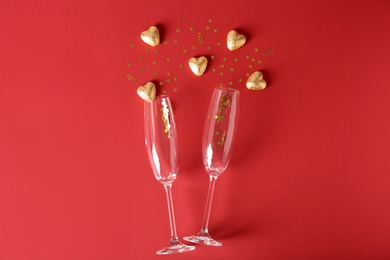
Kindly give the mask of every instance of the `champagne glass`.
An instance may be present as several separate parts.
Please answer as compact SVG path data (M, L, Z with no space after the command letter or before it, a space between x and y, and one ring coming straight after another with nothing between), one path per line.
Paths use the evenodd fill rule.
M214 89L211 101L207 115L203 134L202 149L203 161L205 169L209 176L210 180L204 216L202 226L199 232L195 235L184 237L185 241L212 246L221 246L222 244L211 237L208 231L208 227L213 195L216 181L219 176L224 172L228 165L231 158L234 138L237 130L239 109L239 91L231 88L219 87Z
M172 195L172 183L176 178L178 170L178 158L177 154L178 148L176 129L173 113L169 97L167 96L157 96L154 101L150 102L145 101L144 108L145 143L147 150L148 158L156 179L164 186L168 204L168 210L170 222L171 240L169 245L155 253L160 255L165 254L180 253L190 251L195 249L195 247L182 244L179 240L177 235Z

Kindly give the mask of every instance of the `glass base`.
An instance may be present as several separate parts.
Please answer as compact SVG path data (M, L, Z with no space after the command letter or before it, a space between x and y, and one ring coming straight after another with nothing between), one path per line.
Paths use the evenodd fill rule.
M188 236L189 237L184 237L183 239L189 242L205 245L212 246L222 246L222 243L215 240L207 233L209 232L201 231L196 235Z
M166 247L162 249L157 251L156 254L161 255L179 253L181 253L194 250L195 248L195 246L190 246L183 244L180 241L176 240L178 241L173 241Z

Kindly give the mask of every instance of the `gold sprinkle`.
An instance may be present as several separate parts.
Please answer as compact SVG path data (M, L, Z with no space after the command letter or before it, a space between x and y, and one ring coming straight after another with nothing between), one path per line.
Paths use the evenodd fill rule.
M185 49L183 49L183 53L186 53L188 51Z
M169 72L167 72L167 76L170 76L172 74Z
M230 71L234 71L234 68L232 67L231 66Z
M176 39L174 39L174 43L177 44L178 42L178 40Z
M234 83L231 81L230 80L229 85L232 85Z
M180 63L179 68L183 68L184 67L182 63L181 65Z
M238 59L236 58L235 57L234 62L238 62Z
M220 85L222 88L224 86L222 82Z
M210 50L211 48L211 46L208 46L207 49Z
M166 94L166 90L162 90L162 93L165 94Z
M240 79L239 77L238 82L241 83L242 81L241 77Z
M214 68L211 70L214 72L216 72L216 69Z
M130 44L130 47L133 48L134 48L135 45L134 44Z
M174 77L174 81L177 81L178 79L178 77Z
M256 53L260 50L257 48L254 49Z
M216 133L217 136L221 134L220 131L217 130Z
M168 78L167 81L169 83L172 81Z
M219 31L216 29L213 30L215 34L216 33Z
M249 55L246 55L246 59L249 59L250 58Z
M220 72L220 75L223 76L225 74L222 72Z
M211 59L213 59L214 61L215 57L214 54L213 56L212 54Z
M249 71L248 73L247 71L246 76L248 76L249 78L250 74Z
M195 29L192 27L190 27L189 30L192 31Z
M145 72L145 68L142 68L141 71L144 72Z
M156 61L151 62L154 64L152 65L156 65Z
M258 60L258 64L261 64L263 62L260 60Z
M217 44L219 47L221 44L221 42L218 41Z
M141 56L138 58L141 60L143 60L143 57Z
M249 65L249 68L252 69L253 67L253 65Z
M194 46L193 44L192 49L194 49L195 51L196 47L195 44Z
M154 76L158 76L159 74L160 73L156 72L155 71Z
M224 56L223 61L226 61L228 59L225 57Z
M206 26L206 30L209 30L211 28L208 26Z
M131 65L132 67L132 63L129 62L127 65L130 67Z
M144 50L148 53L149 52L149 48L147 48Z
M170 57L168 57L165 59L169 62L171 60Z
M168 40L165 40L164 43L166 46L168 44Z
M210 17L208 20L211 24L213 21Z
M204 35L200 32L198 34L198 39L200 44L203 44L204 39Z
M252 60L254 63L256 59L254 58L252 58Z
M159 83L160 87L161 86L164 84L161 80Z
M176 89L175 87L173 91L176 93L178 91L177 87Z
M156 55L160 53L159 52L157 49L155 52Z
M180 31L179 27L178 29L177 27L176 32L179 33Z
M220 67L223 68L224 68L224 64L221 64Z

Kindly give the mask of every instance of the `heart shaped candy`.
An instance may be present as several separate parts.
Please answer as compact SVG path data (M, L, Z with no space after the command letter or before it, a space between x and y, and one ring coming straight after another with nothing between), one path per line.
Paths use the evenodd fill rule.
M227 36L227 48L231 51L235 50L241 47L245 44L246 40L246 37L243 35L239 34L234 30L230 30Z
M189 59L188 63L191 70L196 76L202 76L205 71L206 70L208 61L206 57L202 56L198 58L194 57L193 57Z
M246 87L250 90L262 90L266 88L266 82L263 78L263 74L259 71L256 71L250 75L246 83Z
M148 102L150 102L154 100L156 95L156 89L154 83L150 82L147 82L144 86L140 86L137 90L137 94L144 100Z
M155 46L159 45L160 41L160 36L158 28L156 26L152 26L147 30L142 32L140 36L143 41L147 44L151 46Z

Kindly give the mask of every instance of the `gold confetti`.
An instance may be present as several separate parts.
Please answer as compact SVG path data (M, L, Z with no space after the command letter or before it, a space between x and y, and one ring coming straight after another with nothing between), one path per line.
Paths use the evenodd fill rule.
M227 59L225 56L223 59L224 63Z
M246 76L248 76L249 78L250 74L249 71L248 73L247 71Z
M175 87L173 91L176 93L178 91L177 87L176 89Z
M177 81L178 79L178 77L174 77L174 81Z
M223 76L225 74L222 72L220 72L220 75Z
M234 71L234 68L232 67L231 66L230 71Z
M258 64L261 64L263 62L260 60L258 60Z
M219 85L222 87L225 85L222 83Z
M170 76L172 74L169 72L167 72L167 76Z
M211 59L214 60L215 58L214 54L213 56L212 54Z
M248 55L247 54L245 58L248 59L251 57Z
M145 51L146 52L148 53L149 52L149 48L146 48Z
M166 94L166 90L162 90L162 93L165 94Z
M203 44L204 39L204 35L200 32L198 34L198 39L200 44Z
M155 71L154 76L158 76L159 74L160 73L156 72Z
M220 131L217 130L216 133L217 136L220 135Z
M224 64L221 64L220 67L223 68L224 68Z
M211 28L208 26L206 26L206 30L209 30Z
M256 59L254 58L252 58L252 60L254 63Z
M127 65L130 67L131 65L132 67L132 63L129 62Z
M178 29L177 27L176 32L179 33L180 31L179 27Z
M213 30L215 34L216 33L219 31L216 29Z
M208 46L207 49L210 50L211 48L211 46Z
M235 57L234 62L238 62L238 59L236 58Z
M168 57L165 59L169 62L171 59L172 58Z
M181 64L180 63L179 68L183 68L184 66L185 65Z
M141 71L144 72L145 72L145 68L141 68Z
M141 56L140 55L139 60L143 60L143 57Z
M195 29L192 27L190 27L189 30L192 31Z
M167 82L170 83L171 81L170 77L169 79L168 77Z
M133 48L136 46L134 44L130 44L130 47Z
M176 39L174 39L174 44L177 44L178 42L178 40Z
M257 48L254 49L256 53L260 50Z
M164 43L166 46L168 44L168 40L165 40Z
M218 41L217 44L219 46L221 46L221 42Z
M151 62L154 64L152 65L156 65L156 61Z
M208 19L209 23L212 23L214 21L210 18Z
M234 83L231 81L230 80L229 85L232 85Z
M214 68L211 70L214 72L216 72L216 69Z
M164 85L164 84L161 80L159 83L160 86Z
M137 82L137 79L131 74L127 74L128 79L133 82Z
M241 83L242 81L241 77L240 79L239 77L238 82Z
M249 65L249 68L252 69L253 67L253 65Z
M188 51L185 49L183 49L183 53L186 53Z
M195 44L194 46L193 44L192 49L195 50L196 48Z
M156 55L160 53L159 52L157 49L155 52Z

